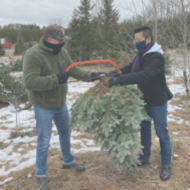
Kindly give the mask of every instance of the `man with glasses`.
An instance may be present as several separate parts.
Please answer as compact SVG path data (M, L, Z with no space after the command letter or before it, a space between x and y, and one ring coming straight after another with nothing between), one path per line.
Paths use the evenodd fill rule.
M165 76L163 51L160 45L156 44L153 40L152 30L147 26L143 26L134 30L135 45L137 50L137 54L133 62L126 66L121 68L122 74L117 74L115 71L107 74L109 76L113 76L109 82L109 87L116 85L128 85L137 84L139 89L141 90L144 95L144 99L146 103L146 110L149 116L153 119L156 133L159 138L162 159L161 160L162 168L160 176L161 180L165 181L169 179L170 175L171 167L170 169L171 161L171 147L170 138L168 134L167 123L167 101L172 98L172 94L167 86ZM139 155L139 159L142 165L149 164L149 160L151 153L151 121L142 121L141 126L141 144L144 146L143 151L144 155Z
M67 52L63 47L66 38L64 28L58 25L50 25L44 29L43 37L40 40L39 44L28 51L23 58L23 77L29 100L33 106L35 115L37 132L38 132L38 136L36 152L36 175L38 178L38 183L41 190L49 190L50 188L46 178L47 178L47 164L46 162L52 128L52 121L54 121L58 131L63 160L63 169L74 169L80 172L85 171L85 167L75 163L74 156L71 152L70 141L69 116L66 103L66 96L68 87L67 82L69 75L74 78L85 81L90 81L101 80L100 76L102 73L89 72L77 67L72 68L69 73L65 72L66 68L73 63Z

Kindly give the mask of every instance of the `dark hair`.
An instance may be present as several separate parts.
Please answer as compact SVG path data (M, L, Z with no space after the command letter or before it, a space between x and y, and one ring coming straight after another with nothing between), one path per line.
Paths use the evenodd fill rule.
M143 33L143 38L144 36L147 40L148 37L151 37L151 41L153 41L153 37L152 30L150 27L146 26L142 26L142 27L137 28L134 30L134 34L141 32Z

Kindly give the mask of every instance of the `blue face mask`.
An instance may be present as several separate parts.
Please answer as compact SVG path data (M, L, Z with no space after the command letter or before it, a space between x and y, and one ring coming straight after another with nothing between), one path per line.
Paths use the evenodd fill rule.
M146 40L136 43L138 42L135 42L135 45L138 51L139 51L143 50L146 46Z

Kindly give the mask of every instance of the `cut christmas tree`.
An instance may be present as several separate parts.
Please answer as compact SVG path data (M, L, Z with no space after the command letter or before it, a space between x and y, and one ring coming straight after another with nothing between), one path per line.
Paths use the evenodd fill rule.
M101 151L104 152L107 158L108 159L112 160L116 167L119 172L125 171L127 173L131 173L137 170L138 157L138 153L142 153L142 147L140 143L139 133L140 131L140 124L142 120L148 120L149 118L144 108L145 104L143 100L143 95L140 90L133 85L125 86L113 86L112 88L108 88L108 83L109 79L104 76L103 80L94 87L93 87L79 97L73 105L71 109L71 129L77 127L79 131L88 133L93 136L93 140L97 146L101 147Z

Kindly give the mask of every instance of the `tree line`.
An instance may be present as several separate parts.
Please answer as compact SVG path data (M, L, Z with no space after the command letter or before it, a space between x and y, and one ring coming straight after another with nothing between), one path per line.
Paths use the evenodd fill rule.
M26 43L32 41L39 41L39 40L43 33L43 28L41 28L35 24L10 24L2 27L0 27L0 38L6 38L7 41L13 44L15 44L17 41L17 37L18 39L19 33L21 35L24 42Z
M122 6L127 15L122 19L119 11L115 5L113 0L81 0L79 5L73 11L72 17L66 30L66 35L71 36L71 40L66 41L65 46L69 53L73 61L81 61L93 59L110 59L118 63L126 63L132 60L136 54L136 50L133 41L133 30L137 27L144 25L148 25L153 29L154 39L157 43L161 44L164 50L168 48L179 48L179 50L183 56L184 62L183 69L184 67L184 75L185 81L190 81L190 65L189 60L190 36L190 5L189 0L144 0L140 1L130 0L131 4L126 0L122 1ZM36 25L11 24L0 28L0 37L4 37L12 43L16 43L18 35L19 33L24 42L39 41L44 29ZM165 53L166 63L166 67L170 62L169 57ZM60 23L63 21L54 19L55 20L51 20L51 24L56 23ZM185 82L188 95L189 93L188 82Z

